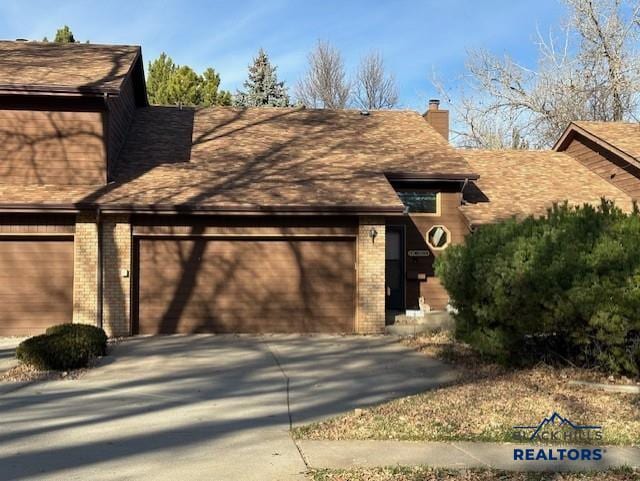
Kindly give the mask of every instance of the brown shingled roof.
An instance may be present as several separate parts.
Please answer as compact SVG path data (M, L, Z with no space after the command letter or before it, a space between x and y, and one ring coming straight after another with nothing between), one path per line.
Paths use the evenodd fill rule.
M63 44L51 42L26 42L0 41L0 90L16 90L58 92L76 92L117 93L123 80L140 54L140 46L102 45L80 43L74 44Z
M471 171L464 158L452 148L416 112L398 111L377 111L365 117L356 111L257 108L251 109L216 108L189 110L161 107L150 107L139 111L120 159L121 170L118 180L124 185L104 197L103 202L152 205L159 204L196 205L202 207L278 207L313 206L354 207L375 206L382 209L402 209L402 204L384 176L385 171L422 174L459 174Z
M470 165L418 113L406 111L376 111L365 117L356 111L257 108L241 109L222 107L203 109L183 109L155 106L139 109L119 159L115 182L89 192L83 187L59 189L43 198L44 187L17 188L2 186L0 194L4 200L52 203L64 202L64 191L77 204L98 204L106 208L233 210L275 210L402 211L403 206L384 174L399 172L424 177L472 175Z
M634 122L609 122L587 121L577 121L571 123L553 148L561 151L570 140L574 132L584 135L599 143L602 143L614 153L627 157L631 160L640 163L640 123Z
M599 203L602 197L615 201L617 205L626 210L632 207L632 198L566 154L549 151L526 151L516 150L502 151L480 150L462 151L473 169L480 174L480 179L466 189L465 198L470 202L460 208L471 225L486 224L514 216L521 218L530 215L542 215L555 202L560 203L566 201L574 205Z

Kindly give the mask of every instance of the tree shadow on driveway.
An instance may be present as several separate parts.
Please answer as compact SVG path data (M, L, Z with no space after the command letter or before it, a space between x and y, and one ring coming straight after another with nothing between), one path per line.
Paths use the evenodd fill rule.
M0 432L0 471L5 479L43 478L86 479L146 478L151 479L211 479L212 473L219 479L282 479L303 474L305 467L289 436L290 412L294 423L302 423L338 414L356 407L387 400L450 381L455 374L445 366L404 348L391 338L378 337L232 336L194 336L140 337L115 346L103 364L78 380L43 383L0 397L3 428Z

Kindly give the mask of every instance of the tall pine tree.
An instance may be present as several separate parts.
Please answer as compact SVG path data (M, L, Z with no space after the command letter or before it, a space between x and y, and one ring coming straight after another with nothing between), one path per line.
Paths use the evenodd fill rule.
M172 103L169 97L169 85L170 79L176 69L176 66L170 57L166 53L162 52L160 56L156 60L149 62L148 73L146 83L149 101L152 104L168 105Z
M78 43L75 38L69 26L65 25L61 28L57 29L54 39L54 43ZM49 41L47 37L44 37L42 41L47 42Z
M229 91L219 90L220 76L211 68L206 69L203 74L199 76L190 66L180 66L174 63L172 59L163 52L157 59L149 63L147 82L147 90L150 104L200 106L231 105L231 95Z
M202 75L202 101L204 105L231 105L231 92L219 89L220 83L220 75L212 68L207 68Z
M244 84L244 91L238 91L234 97L234 105L242 107L263 107L267 106L276 107L286 107L291 105L287 90L283 82L278 80L276 72L277 67L272 65L266 52L261 48L249 68L248 77Z

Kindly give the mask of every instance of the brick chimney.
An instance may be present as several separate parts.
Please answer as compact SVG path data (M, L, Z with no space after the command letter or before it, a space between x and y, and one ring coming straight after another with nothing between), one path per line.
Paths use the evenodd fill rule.
M441 110L439 107L440 101L437 99L430 99L427 111L422 115L430 125L448 141L449 137L449 110Z

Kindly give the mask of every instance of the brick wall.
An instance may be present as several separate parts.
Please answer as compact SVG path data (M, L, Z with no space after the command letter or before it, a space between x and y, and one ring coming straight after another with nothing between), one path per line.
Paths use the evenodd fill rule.
M79 213L76 218L74 249L74 271L73 294L73 322L96 325L98 324L98 228L94 213Z
M358 238L358 260L357 333L376 333L383 332L385 325L385 219L380 217L361 217L359 221ZM378 232L373 242L369 234L372 228Z
M130 307L131 303L132 231L128 217L121 215L115 216L102 216L103 306L103 327L109 336L125 336L131 333ZM357 254L358 274L357 313L356 332L361 333L379 333L384 331L385 321L385 220L381 217L361 217L359 221ZM74 253L74 282L73 295L74 303L73 322L98 325L98 231L95 216L88 214L78 214L75 227L76 231ZM377 234L373 242L369 234L372 228L376 230Z
M109 336L125 336L130 334L130 292L131 270L131 229L128 216L104 216L100 219L102 224L103 300L103 328ZM98 227L94 213L79 213L76 218L74 249L73 318L73 322L98 325Z
M132 233L130 224L127 216L120 215L118 216L105 216L102 220L103 289L103 328L110 337L120 336L126 336L130 334L131 272L131 245Z

